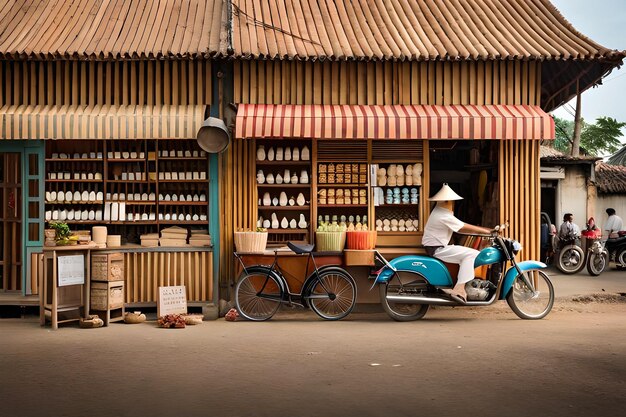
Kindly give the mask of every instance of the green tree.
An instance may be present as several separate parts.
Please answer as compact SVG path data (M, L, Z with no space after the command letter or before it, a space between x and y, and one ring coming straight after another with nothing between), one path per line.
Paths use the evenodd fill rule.
M565 154L569 154L571 149L573 133L574 129L574 122L569 120L563 119L558 117L554 117L555 125L555 140L553 146L555 149Z
M621 129L625 127L626 123L618 121L610 117L598 117L595 123L591 124L586 123L582 120L581 144L579 145L585 154L593 156L601 156L605 154L614 154L622 145L619 138L623 136ZM554 148L568 155L571 155L573 131L574 131L574 121L555 117L555 134Z
M620 122L610 117L599 117L594 124L587 125L583 125L583 129L581 135L581 147L585 149L589 155L600 156L604 154L612 154L619 150L622 145L619 138L623 136L621 129L626 126L626 122Z

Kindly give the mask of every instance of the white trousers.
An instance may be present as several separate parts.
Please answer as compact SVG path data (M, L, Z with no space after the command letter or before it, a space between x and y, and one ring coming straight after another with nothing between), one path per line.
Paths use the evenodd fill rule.
M475 278L474 269L474 262L480 251L468 247L453 245L449 245L444 247L437 249L434 255L436 258L444 262L450 263L459 264L458 283L465 283L470 281Z

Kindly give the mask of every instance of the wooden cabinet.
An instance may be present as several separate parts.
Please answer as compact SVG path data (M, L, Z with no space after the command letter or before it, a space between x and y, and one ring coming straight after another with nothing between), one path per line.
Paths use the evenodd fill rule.
M277 216L279 228L269 226L268 244L283 244L290 240L303 240L314 241L314 231L320 221L331 221L335 218L339 223L344 215L348 222L352 218L355 224L359 221L371 230L378 230L378 247L415 247L420 246L426 207L424 202L423 189L425 165L424 141L412 140L371 140L335 141L331 140L307 141L269 141L257 140L257 153L262 149L263 161L256 157L258 212L259 223L268 225L273 213ZM303 148L305 146L311 150L310 161L276 160L276 154L268 161L269 149ZM287 169L290 174L295 170L309 170L309 183L284 183L283 178ZM307 230L281 226L282 218L286 218L288 227L292 219L297 219L300 214L305 214L308 225ZM305 196L306 205L281 205L280 198L282 192L287 199L300 193ZM384 170L385 181L379 181L378 170ZM270 183L266 180L267 174L273 174ZM277 184L276 179L279 174L281 183Z
M199 148L195 140L71 140L71 141L46 141L46 221L55 220L68 222L74 230L87 229L96 224L107 224L111 234L121 234L126 241L137 242L140 234L154 232L163 226L174 225L208 227L209 168L207 154Z
M311 241L311 204L312 196L311 185L312 181L311 170L311 144L307 141L292 142L288 141L264 141L258 143L256 161L258 206L258 224L268 229L268 244L281 244L290 241Z

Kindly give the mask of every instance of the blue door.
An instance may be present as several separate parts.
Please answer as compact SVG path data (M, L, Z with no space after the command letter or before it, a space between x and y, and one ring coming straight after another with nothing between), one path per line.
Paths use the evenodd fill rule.
M36 259L32 254L41 252L43 244L44 195L44 141L31 140L29 141L0 141L0 291L27 295L37 292L35 277L31 277L31 258Z

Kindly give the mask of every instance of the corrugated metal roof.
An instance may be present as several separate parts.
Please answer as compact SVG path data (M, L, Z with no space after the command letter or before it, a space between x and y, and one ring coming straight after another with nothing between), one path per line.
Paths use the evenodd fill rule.
M596 184L598 192L606 194L619 194L626 193L626 167L618 165L611 165L600 162L596 164Z
M67 58L90 59L206 57L226 53L228 42L226 21L228 8L224 6L225 0L4 0L0 5L0 56L13 59L36 58Z
M247 0L232 0L233 46L235 56L250 58L283 59L326 59L434 60L550 59L572 59L585 60L602 58L621 59L625 53L608 49L592 41L575 30L547 0L276 0L255 1Z

